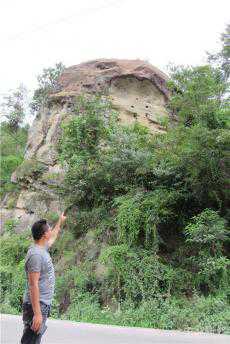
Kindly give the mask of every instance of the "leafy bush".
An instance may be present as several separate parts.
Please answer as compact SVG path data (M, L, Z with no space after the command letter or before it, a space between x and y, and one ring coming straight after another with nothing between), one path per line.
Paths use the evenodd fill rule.
M153 249L158 250L158 243L163 241L159 232L161 227L166 223L170 223L176 216L173 209L179 200L180 196L179 193L162 189L160 189L150 192L141 192L134 195L128 195L115 198L114 205L117 206L117 217L116 215L119 239L129 243L130 245L135 244L143 245Z
M230 260L224 256L223 247L224 242L229 241L229 233L226 228L226 221L218 215L218 213L209 209L205 209L202 213L192 218L192 222L185 227L186 242L193 247L192 254L188 259L189 263L197 273L195 276L195 281L198 287L205 287L212 291L224 288L226 291L230 280L229 268L230 266Z
M106 134L106 129L104 123L105 116L109 108L109 103L98 96L87 98L82 96L77 98L73 112L75 114L74 118L64 125L63 126L64 133L61 145L62 153L65 159L72 159L77 155L77 156L86 154L87 156L96 154L96 151L101 141L105 138ZM71 160L69 162L71 165Z
M221 218L216 211L209 209L205 209L202 213L192 218L192 223L186 226L185 230L185 234L187 238L187 242L198 245L200 249L207 249L209 253L214 256L221 255L223 247L223 242L229 239L229 233L226 228L226 223L225 219Z
M2 309L10 312L16 311L17 313L21 311L21 308L23 293L25 286L24 259L30 243L28 235L30 234L27 232L21 234L9 233L8 232L3 234L0 238L0 245L1 249L0 254L1 268L0 266L1 280L1 299Z
M189 126L200 124L203 126L211 129L222 128L227 126L229 114L229 107L226 102L224 96L229 86L223 78L220 69L208 65L205 66L191 67L186 68L186 67L175 68L172 72L171 80L169 81L168 86L172 92L172 96L169 103L169 107L173 113L178 115L184 125Z
M27 108L27 91L24 85L22 83L18 88L14 90L9 92L7 96L4 97L4 102L0 105L1 107L3 117L5 117L7 123L8 129L12 132L10 133L14 133L18 131L22 125L26 114Z
M37 112L42 106L47 105L48 100L50 94L58 91L59 87L58 80L65 67L61 62L57 63L54 67L44 68L42 74L37 77L38 84L38 88L34 91L33 99L30 105L31 109L33 112Z
M78 319L78 321L91 322L94 318L94 322L97 323L101 317L101 313L100 306L94 295L87 293L81 294L83 293L75 293L75 292L74 288L71 292L72 296L71 297L71 304L68 310L62 318L70 320L74 320Z
M12 131L9 126L7 122L2 122L0 126L1 137L0 144L1 157L0 172L1 179L0 184L1 188L0 195L1 199L7 192L16 191L17 187L11 183L11 175L18 166L22 163L27 139L28 127L18 128L17 131Z
M35 178L42 174L46 169L47 171L47 166L40 162L36 160L32 159L27 159L29 160L24 160L22 164L17 168L16 173L17 180L21 181L23 180L27 180L25 179L33 177Z
M160 329L171 330L198 331L230 334L229 323L229 319L228 302L225 297L221 296L214 297L212 296L206 297L195 296L191 301L184 298L177 298L173 297L165 300L160 297L147 301L143 301L139 307L135 307L130 301L123 303L121 309L115 313L110 307L101 309L95 297L90 294L76 294L66 314L62 316L62 319L95 323L109 324L123 326L132 326L156 328Z
M55 212L51 211L49 211L45 214L45 218L46 218L48 222L50 222L51 225L55 224L58 220L59 219L59 215Z
M5 232L7 232L11 234L15 233L14 232L14 229L15 227L18 223L18 221L14 219L10 219L6 220L4 224L4 228Z

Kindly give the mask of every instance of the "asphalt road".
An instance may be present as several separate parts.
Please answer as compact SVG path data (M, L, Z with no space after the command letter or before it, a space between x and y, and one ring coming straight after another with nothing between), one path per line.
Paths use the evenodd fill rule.
M47 331L44 335L42 342L44 344L183 344L230 344L230 336L224 335L215 335L193 332L189 332L169 331L152 329L134 328L111 326L72 322L68 321L48 319L47 323L48 327ZM20 343L20 339L23 326L21 317L12 315L5 315L1 315L1 344L13 344Z

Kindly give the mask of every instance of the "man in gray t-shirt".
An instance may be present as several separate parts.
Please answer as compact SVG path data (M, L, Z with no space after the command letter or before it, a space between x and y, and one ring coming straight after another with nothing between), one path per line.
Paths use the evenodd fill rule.
M34 241L33 245L31 245L27 253L25 261L25 270L27 278L26 288L23 299L23 316L24 328L23 335L21 339L21 344L39 344L41 340L41 337L47 328L45 323L50 313L50 308L52 301L54 292L55 280L55 275L52 260L48 251L49 247L54 243L60 230L61 226L65 221L66 217L63 212L57 223L52 230L47 223L47 221L43 219L34 223L32 227L32 234Z
M53 265L52 260L48 251L48 246L42 247L34 243L29 249L25 261L25 269L27 277L27 283L23 301L26 302L31 303L29 286L28 281L28 274L31 272L40 272L39 285L40 301L48 305L51 305L52 297L53 299L55 280L54 268Z

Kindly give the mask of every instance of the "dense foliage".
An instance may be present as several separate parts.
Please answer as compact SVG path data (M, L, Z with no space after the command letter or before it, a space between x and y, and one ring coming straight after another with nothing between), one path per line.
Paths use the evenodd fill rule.
M38 75L37 79L38 83L38 87L34 92L33 98L31 103L30 106L32 111L35 112L39 110L42 106L47 105L47 102L50 94L58 91L59 86L58 83L58 79L65 67L64 66L61 62L59 62L53 67L45 68L40 75Z
M5 120L6 121L8 126L12 132L16 132L23 123L23 121L26 115L27 109L27 105L28 101L27 96L27 90L23 84L21 84L17 89L13 90L12 90L4 97L4 101L2 102L0 106L1 110L1 115Z
M28 128L27 126L23 127L20 127L16 130L11 128L8 122L2 122L0 127L1 137L0 142L1 160L0 169L1 183L0 187L1 187L0 195L1 199L7 192L11 191L15 191L15 186L11 182L11 175L16 168L18 166L23 162L24 152L27 140Z
M221 69L208 65L206 66L200 66L195 68L183 67L176 68L173 72L173 79L168 84L169 89L172 91L172 96L170 102L170 109L179 116L179 118L185 126L189 126L197 124L212 129L229 127L229 114L230 116L229 104L226 98L226 94L228 90L229 85L223 77L223 74Z
M223 79L228 80L230 76L230 24L228 24L226 28L225 32L222 33L221 37L222 47L220 51L214 54L208 54L208 59L210 63L214 64L221 70Z
M166 320L160 320L155 312L157 307L171 318L170 307L178 312L177 303L195 307L191 317L185 317L180 326L173 324L172 328L197 329L206 329L217 332L228 331L228 321L230 314L227 300L229 280L229 233L227 225L229 218L228 206L229 192L227 188L229 168L229 125L228 120L229 108L226 103L226 95L228 91L228 83L222 78L220 69L209 66L191 68L181 68L174 70L169 84L172 94L168 107L178 118L178 125L168 130L167 134L152 136L148 130L137 123L132 126L122 126L115 121L116 115L111 115L112 121L108 121L109 104L100 98L78 98L74 116L63 128L63 134L60 146L60 157L67 169L65 184L62 190L68 204L72 204L73 208L69 223L74 238L89 234L93 230L94 238L99 246L96 257L105 270L101 280L97 275L98 266L82 258L81 269L87 262L90 273L82 272L86 280L81 287L73 281L73 285L80 291L67 293L70 305L66 314L69 318L82 317L76 307L84 302L94 308L96 304L115 310L119 321L109 320L115 323L122 322L123 316L127 316L127 309L132 309L132 314L140 312L145 308L145 323L165 328L171 328ZM212 298L217 302L225 303L226 311L220 315L216 307L212 310L216 316L217 325L210 324L211 320L206 315L206 320L198 320L199 303L209 303ZM85 309L86 320L94 319ZM133 324L132 320L125 320L124 324ZM103 311L109 316L109 311ZM152 321L148 322L148 315Z

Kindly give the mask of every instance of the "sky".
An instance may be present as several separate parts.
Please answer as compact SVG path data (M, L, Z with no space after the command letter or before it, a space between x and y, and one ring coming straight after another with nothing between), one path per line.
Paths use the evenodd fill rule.
M0 96L2 96L22 83L32 91L36 86L36 77L45 68L52 66L61 61L67 66L98 58L114 58L141 59L146 60L164 71L169 63L189 65L205 64L206 58L206 51L217 51L220 46L219 39L226 26L230 21L230 1L223 0L103 0L7 0L1 0L0 15L1 60L0 67Z

